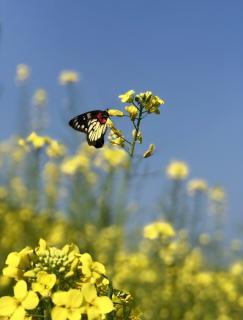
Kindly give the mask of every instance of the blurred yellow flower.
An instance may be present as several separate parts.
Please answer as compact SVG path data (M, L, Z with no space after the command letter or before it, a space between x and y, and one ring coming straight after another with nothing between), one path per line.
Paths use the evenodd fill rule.
M32 310L36 308L39 302L39 299L36 293L32 291L28 291L27 288L27 283L23 280L19 280L21 281L18 281L14 288L14 297L6 296L0 298L0 316L5 316L10 317L10 319L22 320L26 319L26 310Z
M43 89L39 88L39 90L38 88L34 94L33 99L33 103L37 106L42 106L46 104L47 102L47 92Z
M121 95L119 95L119 97L121 101L121 102L125 103L128 102L132 102L134 98L135 91L134 90L130 90L125 93Z
M176 235L175 231L171 224L170 224L166 222L162 222L158 221L159 222L154 222L145 226L144 229L144 237L148 239L154 239L161 238L165 239L173 237Z
M155 145L154 144L150 144L148 149L144 152L143 157L144 158L152 157L151 156L151 154L152 156L155 150Z
M211 188L209 191L209 196L210 200L217 202L224 202L225 198L225 192L223 188L219 186L218 186Z
M84 155L79 154L72 157L65 159L61 165L61 170L64 174L71 175L75 174L78 171L87 170L89 167L90 160Z
M172 160L166 168L166 172L169 178L176 180L182 180L186 179L189 173L189 168L187 164L185 162L176 160Z
M122 117L124 116L124 113L122 111L115 109L108 109L108 112L109 116L113 116Z
M136 142L137 140L139 144L141 144L143 139L142 132L140 131L138 131L137 134ZM135 129L133 129L132 133L133 139L135 137L136 133L137 130Z
M133 105L128 105L130 106L126 106L124 107L127 112L129 113L131 120L135 120L138 114L138 109Z
M59 81L61 85L64 85L72 83L77 83L79 80L79 74L77 72L70 70L66 70L62 71L59 77Z
M46 150L46 154L51 158L60 157L64 156L66 152L66 149L64 145L55 140L50 140L50 141Z
M242 274L243 272L243 268L242 263L238 262L236 262L231 266L230 271L233 275L238 276Z
M36 132L32 132L27 138L26 141L31 143L35 149L39 149L43 147L46 143L47 142L47 138L42 136L39 136Z
M16 68L16 78L17 82L22 82L26 81L29 77L31 72L30 68L27 65L23 64L18 64Z
M194 180L190 180L187 185L187 190L189 195L192 196L196 193L199 192L206 192L208 190L208 186L206 181L203 179L192 179Z
M102 155L105 162L109 167L116 168L128 168L130 161L129 163L129 159L128 155L125 150L124 150L120 148L113 148L106 146L105 146L102 151Z
M199 235L199 239L198 239L200 244L203 245L208 245L210 243L211 239L210 235L207 233L203 233Z

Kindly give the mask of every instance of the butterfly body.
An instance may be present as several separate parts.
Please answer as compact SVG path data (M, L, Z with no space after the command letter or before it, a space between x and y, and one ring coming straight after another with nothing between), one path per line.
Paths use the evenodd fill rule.
M107 111L101 110L92 110L94 111L87 112L79 115L73 118L69 121L69 125L74 129L78 131L82 132L86 134L88 144L93 146L96 148L101 148L104 144L104 136L106 132L107 128L106 122L109 117L109 115Z

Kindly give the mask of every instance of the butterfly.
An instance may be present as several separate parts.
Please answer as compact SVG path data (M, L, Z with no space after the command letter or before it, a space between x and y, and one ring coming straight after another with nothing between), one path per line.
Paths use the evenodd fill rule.
M88 144L95 147L96 148L101 148L104 144L104 136L106 132L107 128L107 124L106 124L108 117L109 119L108 109L107 111L99 110L94 110L79 115L73 118L69 121L69 125L74 129L78 131L86 133L87 140Z

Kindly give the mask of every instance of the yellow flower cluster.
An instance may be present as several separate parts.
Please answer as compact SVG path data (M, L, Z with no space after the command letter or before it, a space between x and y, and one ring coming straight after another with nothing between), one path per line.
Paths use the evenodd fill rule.
M65 70L63 71L62 71L59 77L59 81L61 85L64 85L78 82L79 80L79 74L77 72L70 70Z
M144 237L150 239L155 239L159 238L168 239L175 236L176 234L174 229L170 224L166 222L158 221L145 226L144 231Z
M61 157L65 155L66 151L66 149L64 145L55 140L50 138L47 136L41 136L36 133L37 132L33 132L25 139L19 139L18 144L23 147L28 147L29 145L33 147L34 149L38 150L46 146L46 154L51 158Z
M188 165L184 162L176 160L174 160L170 162L166 169L166 172L169 178L176 180L182 180L186 179L189 173L189 169Z
M190 181L189 180L187 187L187 188L189 195L193 195L198 192L207 192L208 188L207 182L203 179L194 179Z
M39 90L38 88L34 94L33 99L33 103L37 106L42 106L46 104L47 102L47 92L43 89L39 88Z
M10 319L23 320L35 314L35 318L41 318L50 315L52 320L69 319L81 319L83 316L90 320L94 320L103 319L105 315L111 312L116 312L116 304L112 302L112 297L120 305L121 300L118 294L112 293L110 283L106 276L106 271L104 265L98 262L93 261L92 257L87 253L81 254L77 246L73 245L66 245L61 249L54 247L48 247L45 241L41 239L38 247L34 248L27 247L19 252L13 252L8 255L6 262L7 266L3 270L3 274L8 277L13 278L16 282L14 289L14 296L5 296L0 298L0 317L9 317Z
M31 72L30 68L25 64L18 64L16 70L16 78L17 82L23 82L27 80L30 76Z

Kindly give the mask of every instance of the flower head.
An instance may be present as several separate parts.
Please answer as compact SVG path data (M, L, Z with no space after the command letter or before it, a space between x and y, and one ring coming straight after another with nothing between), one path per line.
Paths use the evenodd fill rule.
M46 104L47 102L47 92L43 89L39 88L39 90L38 88L34 94L33 99L33 103L37 106L42 106Z
M30 290L29 292L27 289L27 283L23 280L19 280L21 281L18 281L14 288L14 297L6 296L0 298L0 316L6 316L12 318L10 319L22 320L26 319L26 314L28 310L32 310L36 308L39 302L39 299L36 293Z
M212 201L219 202L224 202L225 198L225 192L223 188L219 186L218 186L211 188L209 191L209 197Z
M166 172L169 178L176 180L182 180L186 179L189 173L189 169L186 163L181 161L174 160L170 162L166 169Z
M187 188L189 195L193 196L196 193L201 192L206 192L208 188L207 182L203 179L192 179L194 180L190 180L187 185Z
M16 68L16 78L17 82L22 82L26 81L29 77L31 72L30 68L27 65L23 64L18 64Z
M160 113L159 109L160 105L165 104L165 101L160 98L161 97L155 96L153 95L151 91L147 91L136 95L135 99L139 104L143 105L148 113L154 113L158 114Z
M65 84L75 83L79 81L79 76L77 72L70 70L66 70L62 71L59 77L59 81L61 85L67 85Z
M133 105L128 105L130 106L125 106L125 110L129 113L131 120L135 120L138 114L138 109Z
M26 141L31 143L35 149L39 149L43 147L46 143L49 140L46 137L40 136L35 132L33 132L27 137Z
M119 97L121 101L121 102L125 103L128 102L132 102L134 98L135 91L134 90L130 90L125 93L121 95L119 95Z
M176 234L174 228L170 224L166 222L159 221L146 225L144 228L144 237L150 239L155 239L159 238L166 239L176 236L174 235Z

